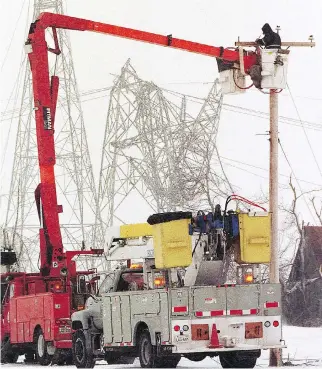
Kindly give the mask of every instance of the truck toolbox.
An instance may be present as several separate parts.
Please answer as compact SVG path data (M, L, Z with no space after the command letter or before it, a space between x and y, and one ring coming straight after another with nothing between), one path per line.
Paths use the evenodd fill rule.
M237 255L238 263L270 263L270 235L271 213L241 213L237 215L239 219L240 243L240 251Z
M189 225L191 222L191 213L168 213L164 214L158 219L158 214L151 216L152 220L148 220L152 226L153 232L153 240L155 259L155 264L157 268L171 268L188 266L192 263L191 242L191 237L189 234ZM168 221L166 215L169 214Z

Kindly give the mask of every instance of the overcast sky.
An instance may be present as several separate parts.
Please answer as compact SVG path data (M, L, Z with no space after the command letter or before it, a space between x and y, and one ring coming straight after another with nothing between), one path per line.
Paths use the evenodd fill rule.
M239 36L242 41L252 41L261 35L261 26L268 21L273 28L280 25L282 41L307 41L309 35L313 34L317 44L315 48L292 48L289 59L288 80L290 91L284 91L279 95L279 115L316 123L315 129L306 129L283 123L279 125L280 139L297 178L306 181L300 182L303 191L322 187L322 174L315 162L312 150L322 170L322 70L321 66L322 54L322 2L318 0L278 0L266 2L255 0L220 2L209 0L164 0L160 1L152 0L66 0L65 13L69 15L162 34L216 46L232 47ZM141 79L151 80L161 86L190 95L205 96L211 85L201 82L209 82L218 77L215 59L203 56L98 34L71 31L70 35L79 90L84 91L111 86L114 74L118 74L122 66L129 57ZM267 137L263 135L270 129L268 120L223 110L220 122L218 145L230 181L237 186L241 195L251 197L268 191L268 157L269 149ZM28 0L15 0L11 2L0 1L1 63L0 88L1 112L11 109L14 87L19 70L29 23L28 15L33 14ZM100 166L100 148L96 141L103 135L107 109L108 98L90 101L83 104L86 125L96 177ZM16 129L16 123L4 118L0 124L0 158L1 172L0 195L7 194L9 187ZM268 113L268 96L252 89L243 95L225 96L224 103L262 111ZM287 184L290 168L280 152L280 184ZM300 209L306 221L314 222L303 201ZM281 188L280 197L285 203L291 199L289 193ZM291 92L295 101L295 106L290 96Z

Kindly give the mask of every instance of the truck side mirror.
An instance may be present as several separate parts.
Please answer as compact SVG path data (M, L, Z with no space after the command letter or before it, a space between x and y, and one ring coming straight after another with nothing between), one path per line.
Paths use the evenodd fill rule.
M88 288L90 291L90 293L96 295L98 291L97 285L97 281L101 280L100 279L100 276L98 275L96 276L95 276L89 281Z

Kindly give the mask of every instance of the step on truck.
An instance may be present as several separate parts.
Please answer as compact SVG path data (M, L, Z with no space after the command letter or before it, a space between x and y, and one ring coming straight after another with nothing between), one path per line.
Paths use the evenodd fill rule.
M270 257L269 244L270 215L264 212L250 213L223 212L217 206L217 212L207 214L200 212L195 218L189 213L177 213L157 214L149 218L150 224L140 224L117 227L110 230L111 241L107 257L116 261L124 260L127 265L119 265L117 270L108 274L103 278L97 295L89 297L84 310L74 313L72 317L74 363L80 368L93 367L97 360L105 360L110 364L126 364L134 361L135 357L139 357L141 367L176 367L182 356L194 361L201 361L207 356L219 356L222 368L253 368L262 350L286 347L282 338L281 309L281 289L279 284L263 283L261 263L267 263ZM233 258L236 265L234 278L230 270ZM141 265L135 262L141 258Z

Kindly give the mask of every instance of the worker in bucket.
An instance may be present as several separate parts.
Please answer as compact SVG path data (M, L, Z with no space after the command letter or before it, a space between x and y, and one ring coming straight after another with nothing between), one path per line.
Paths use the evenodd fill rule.
M258 62L250 68L250 73L249 73L255 87L261 89L261 82L262 78L261 74L262 70L260 53L258 49L261 46L265 46L265 49L281 49L281 39L278 33L273 31L269 24L265 23L262 28L264 36L263 38L259 38L255 41L257 45ZM280 63L279 59L276 59L275 64Z
M278 33L273 31L269 24L265 23L262 29L264 36L263 38L259 38L255 41L257 45L260 45L265 46L266 49L280 49L281 47L281 39Z

